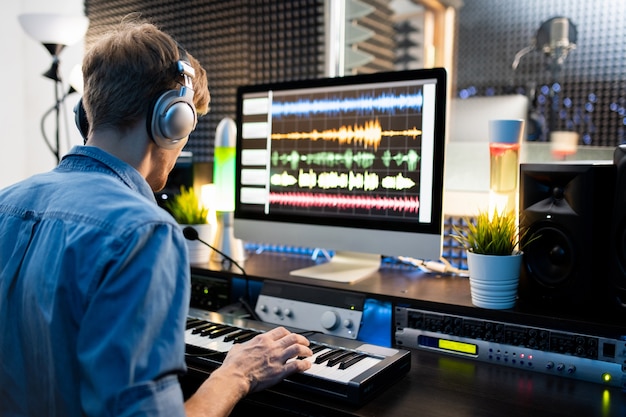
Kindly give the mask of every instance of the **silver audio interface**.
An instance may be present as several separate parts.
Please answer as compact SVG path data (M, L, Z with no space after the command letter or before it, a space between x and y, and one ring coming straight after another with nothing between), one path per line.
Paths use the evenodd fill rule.
M622 388L626 388L626 341L621 337L614 338L587 335L543 328L434 312L404 307L395 307L395 342L399 346L435 351L479 361L597 383Z

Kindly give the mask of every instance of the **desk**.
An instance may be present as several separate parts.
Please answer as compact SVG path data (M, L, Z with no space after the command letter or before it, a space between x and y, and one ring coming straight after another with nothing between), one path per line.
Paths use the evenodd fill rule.
M357 408L286 390L280 386L248 396L237 408L234 415L250 415L265 411L274 416L389 416L393 417L416 416L481 416L547 416L626 416L626 394L620 389L606 387L602 385L466 359L454 356L421 350L411 350L412 364L410 372L398 382L361 407ZM423 309L458 314L469 314L481 317L530 325L548 325L563 330L583 332L602 328L605 332L626 334L626 329L616 323L599 323L595 317L584 318L582 313L554 314L550 316L523 305L504 311L482 310L472 306L467 279L458 277L444 277L391 268L383 268L371 277L350 285L303 279L296 279L301 284L328 287L358 292L394 303L407 303ZM294 255L272 254L250 255L244 266L249 279L258 280L269 279L290 282L297 282L287 271L311 264L311 259ZM182 379L184 388L190 393L206 375L193 371Z

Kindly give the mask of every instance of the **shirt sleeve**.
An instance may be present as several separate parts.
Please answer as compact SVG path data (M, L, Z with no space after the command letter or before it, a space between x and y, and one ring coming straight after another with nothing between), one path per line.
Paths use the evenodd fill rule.
M80 328L77 346L80 365L81 399L84 412L89 416L184 416L183 398L177 375L185 371L184 350L184 328L189 302L189 271L184 237L175 224L150 224L128 232L109 253L101 255L106 259L99 281L92 283L92 292Z

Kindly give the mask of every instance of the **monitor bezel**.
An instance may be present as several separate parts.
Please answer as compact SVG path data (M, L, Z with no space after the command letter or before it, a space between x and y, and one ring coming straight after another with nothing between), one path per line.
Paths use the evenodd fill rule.
M268 225L279 227L283 225L298 224L310 230L324 226L340 228L344 228L348 231L355 229L391 231L406 233L419 233L441 237L443 226L443 187L446 119L447 87L447 71L443 68L408 70L354 75L350 76L247 85L238 87L237 94L236 126L237 124L236 145L235 203L234 220L235 231L237 236L238 223L248 226L254 221L268 222ZM432 203L431 221L427 223L411 222L404 220L391 220L382 222L375 220L368 221L362 218L345 219L328 216L315 216L287 215L283 213L259 213L243 210L239 203L241 195L241 170L243 98L246 94L270 91L297 90L349 85L389 83L409 80L436 80L433 158L431 199ZM290 244L289 231L285 229L285 244ZM263 236L258 236L262 242ZM245 239L249 236L241 236Z

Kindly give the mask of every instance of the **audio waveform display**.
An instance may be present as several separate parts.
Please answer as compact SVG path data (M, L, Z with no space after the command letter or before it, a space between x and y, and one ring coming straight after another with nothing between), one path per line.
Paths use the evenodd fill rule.
M423 101L423 97L422 90L420 89L412 93L400 94L391 94L384 92L376 94L362 94L356 97L316 98L305 98L292 101L281 101L276 97L271 106L271 112L273 117L289 116L306 116L318 114L334 114L356 112L360 114L375 112L390 112L411 110L421 112Z
M414 171L417 169L417 165L421 159L418 153L414 149L409 149L406 154L399 152L394 155L391 154L391 151L387 150L383 153L382 160L383 164L389 169L392 159L398 167L403 163L407 163L407 167L410 171Z
M366 169L372 167L376 159L376 154L371 152L354 152L351 148L343 152L333 152L327 151L301 154L295 150L282 154L276 151L272 152L271 161L272 166L284 166L288 165L293 170L299 169L300 163L325 167L333 167L341 165L350 170L355 164L358 168ZM393 160L399 167L402 163L406 163L409 170L415 171L421 158L415 150L411 149L406 153L399 152L394 155L387 149L380 158L385 167L389 168Z
M270 178L270 185L277 187L290 187L296 185L301 188L306 188L310 189L317 188L324 190L340 188L350 190L376 191L379 187L391 190L403 190L415 187L415 183L412 179L404 177L400 172L394 176L389 175L380 180L378 174L366 172L358 173L351 171L347 173L342 173L334 171L317 173L310 169L307 172L301 169L298 174L297 178L285 171L279 174L273 174Z
M417 197L388 197L361 195L348 195L320 194L300 192L293 192L283 193L271 192L269 196L270 204L283 205L293 207L303 207L307 208L316 207L320 208L331 207L334 209L345 210L361 209L399 212L410 213L417 213L419 208L419 201Z
M359 144L367 148L372 146L375 150L379 147L383 137L406 136L411 137L414 139L421 135L422 131L414 127L410 129L398 130L383 130L380 123L377 119L373 121L367 121L362 125L355 124L352 126L342 126L337 129L328 129L320 131L316 129L306 132L271 133L271 140L301 140L306 139L315 141L317 140L336 141L340 144Z
M282 187L290 187L296 185L301 188L306 188L311 189L318 188L323 190L334 189L338 189L374 191L380 188L392 190L401 190L413 188L416 184L412 179L404 177L400 172L394 176L384 176L381 181L378 174L365 171L364 173L357 173L350 171L347 173L341 173L334 171L317 173L310 169L307 171L300 169L297 177L285 171L279 174L272 174L270 180L271 186Z

